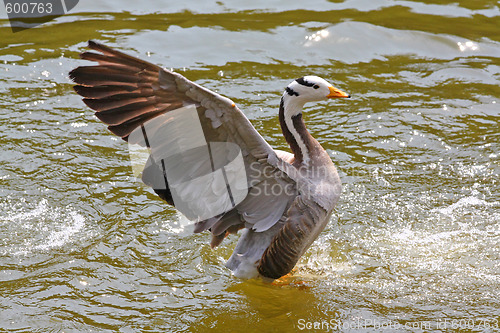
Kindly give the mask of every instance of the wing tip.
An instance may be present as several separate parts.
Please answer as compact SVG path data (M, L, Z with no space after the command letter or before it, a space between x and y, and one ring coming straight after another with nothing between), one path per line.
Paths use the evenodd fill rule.
M98 51L103 48L109 48L103 44L90 39L90 40L87 41L87 47L91 49L98 50Z

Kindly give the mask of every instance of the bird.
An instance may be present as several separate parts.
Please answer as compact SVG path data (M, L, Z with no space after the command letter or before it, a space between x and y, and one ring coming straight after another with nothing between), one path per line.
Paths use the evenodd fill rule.
M293 80L285 89L280 100L278 116L282 133L292 152L273 149L233 101L189 80L180 74L116 50L103 44L90 40L87 45L90 50L79 54L82 59L98 63L88 66L80 66L70 71L69 76L75 84L74 89L86 105L95 111L95 116L107 125L112 133L131 143L147 146L150 154L142 172L142 181L151 187L159 197L182 212L194 216L194 233L211 232L211 248L218 247L228 235L241 233L233 252L225 265L236 277L244 279L261 278L266 281L273 281L290 273L302 256L328 224L342 191L341 180L330 156L317 140L308 132L303 117L304 104L308 103L351 96L318 76L308 75ZM222 186L195 180L210 176L214 179L224 179ZM187 118L194 120L192 127L183 127ZM188 142L186 152L181 149L183 142ZM168 150L169 154L157 155L161 150ZM229 161L240 161L229 168ZM206 213L212 207L222 208Z

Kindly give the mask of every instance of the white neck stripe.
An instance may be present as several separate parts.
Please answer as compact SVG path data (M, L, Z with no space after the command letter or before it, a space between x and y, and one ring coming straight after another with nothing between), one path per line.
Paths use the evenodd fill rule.
M284 116L285 122L290 132L294 138L297 143L302 154L302 159L304 164L309 164L309 152L305 143L300 135L297 131L293 123L292 117L298 115L302 113L303 104L297 103L289 103L293 100L289 96L285 96L287 94L285 91L284 97Z

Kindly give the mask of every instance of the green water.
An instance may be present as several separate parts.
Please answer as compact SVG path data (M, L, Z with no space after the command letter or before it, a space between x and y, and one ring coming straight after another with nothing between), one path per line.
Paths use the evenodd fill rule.
M375 1L371 0L287 2L241 1L225 2L111 1L81 1L69 14L30 30L12 33L3 6L0 13L0 331L33 332L237 332L335 332L422 332L437 331L498 332L500 325L500 168L499 164L500 76L500 10L497 1ZM278 99L290 79L309 74L319 75L352 95L351 99L311 105L304 117L310 131L326 147L339 170L345 188L329 225L299 263L291 278L279 286L235 279L224 266L238 239L232 236L215 250L210 250L208 233L194 235L180 224L181 217L146 188L132 180L127 145L110 134L73 91L67 72L85 62L77 58L89 39L95 39L165 67L172 68L208 88L228 96L237 103L268 142L278 149L287 148L277 122Z

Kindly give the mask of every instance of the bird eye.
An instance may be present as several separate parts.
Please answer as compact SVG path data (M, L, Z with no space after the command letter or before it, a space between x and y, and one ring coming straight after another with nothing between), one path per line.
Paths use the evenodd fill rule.
M319 86L315 84L313 87L314 89L318 89L319 87Z

